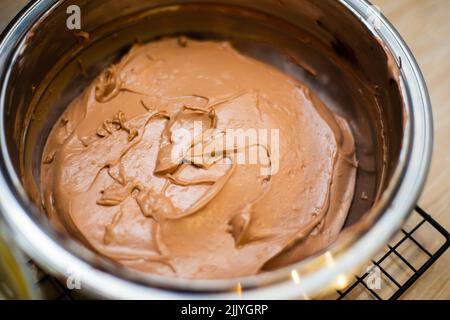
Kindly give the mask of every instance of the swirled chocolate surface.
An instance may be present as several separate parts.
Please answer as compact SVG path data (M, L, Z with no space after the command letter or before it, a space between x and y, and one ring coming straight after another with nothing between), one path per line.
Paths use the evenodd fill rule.
M357 162L355 158L353 136L346 121L332 112L303 84L268 65L240 54L227 42L196 41L183 39L168 39L143 45L137 45L118 63L109 67L67 108L49 135L42 160L41 183L45 208L52 222L58 227L70 233L96 252L133 269L156 274L187 278L214 279L251 275L295 262L323 250L336 239L343 225L353 197ZM230 145L224 142L231 132L245 132L245 139ZM249 158L252 150L259 156L256 162L241 160ZM179 143L179 132L190 133L183 137L184 144ZM258 132L257 140L249 143L252 132ZM260 132L267 132L266 138L261 138Z

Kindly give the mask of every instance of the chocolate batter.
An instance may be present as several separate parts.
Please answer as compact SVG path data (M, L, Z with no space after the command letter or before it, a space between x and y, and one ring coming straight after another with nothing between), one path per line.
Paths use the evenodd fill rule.
M226 42L200 42L183 39L168 39L134 47L121 61L105 70L67 109L55 125L47 141L42 162L42 186L45 208L52 222L59 228L71 233L96 252L133 269L156 274L188 278L214 279L251 275L298 261L324 249L336 239L343 225L353 197L357 164L354 152L354 141L347 122L329 111L319 99L302 84L272 67L240 54ZM225 143L233 132L247 133L245 139L233 144ZM267 136L259 134L256 141L249 142L253 132L268 132ZM257 163L241 160L251 158L252 151L258 155Z

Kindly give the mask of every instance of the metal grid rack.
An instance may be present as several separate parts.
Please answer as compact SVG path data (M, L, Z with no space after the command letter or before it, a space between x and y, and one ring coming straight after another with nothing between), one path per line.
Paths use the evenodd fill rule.
M389 287L393 290L374 289L369 286L366 280L372 271L368 271L360 276L355 276L355 280L352 284L342 291L338 290L338 300L350 298L353 292L360 290L365 291L369 294L365 298L377 300L396 300L412 286L433 264L450 246L450 236L448 231L420 207L416 206L411 218L407 221L414 224L409 230L405 230L406 226L394 237L393 244L388 244L384 253L376 259L372 260L373 266L377 267L381 274L383 279L384 287ZM430 249L416 236L426 227L430 228L433 233L433 238L434 248ZM401 249L412 246L415 248L415 255L408 257L406 250ZM399 279L398 274L394 268L399 265L403 267L396 270L406 271L403 275L403 279ZM420 255L424 255L426 259L419 259ZM430 237L430 231L426 234Z
M373 266L377 267L381 276L381 287L375 290L367 283L371 273L370 269L361 276L355 275L352 283L343 290L338 290L335 298L339 300L350 299L396 300L404 293L417 281L450 246L450 235L448 231L421 208L417 206L406 224L380 254L372 260ZM86 299L78 290L69 290L63 283L39 269L33 262L29 260L29 265L33 271L35 279L46 299ZM426 236L419 234L427 229Z

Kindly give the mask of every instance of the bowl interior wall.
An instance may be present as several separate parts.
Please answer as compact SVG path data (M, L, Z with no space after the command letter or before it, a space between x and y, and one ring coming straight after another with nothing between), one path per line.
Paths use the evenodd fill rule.
M385 188L398 161L404 127L404 108L397 81L391 76L384 49L360 21L336 1L294 0L252 0L246 1L222 0L211 3L207 1L184 1L182 5L173 0L145 1L130 0L124 1L107 0L89 1L62 2L53 8L51 13L38 21L32 29L25 34L12 69L7 89L4 130L8 139L8 150L18 175L22 176L32 203L39 207L39 167L44 145L51 128L71 100L75 97L107 66L117 60L136 42L145 42L168 36L186 35L196 39L227 39L242 52L271 64L312 87L331 109L348 120L355 136L359 164L356 190L346 226L354 224L373 204L379 191ZM81 7L82 30L90 34L90 41L85 42L66 26L68 4L77 4ZM369 199L361 199L363 191Z

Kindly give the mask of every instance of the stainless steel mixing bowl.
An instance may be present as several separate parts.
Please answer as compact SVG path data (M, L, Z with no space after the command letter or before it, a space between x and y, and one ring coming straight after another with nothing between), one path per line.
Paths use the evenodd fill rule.
M9 228L24 251L50 272L60 277L77 275L87 293L104 297L169 299L174 298L237 298L240 294L244 298L293 298L309 296L337 284L344 285L349 274L368 261L399 228L412 209L422 189L430 161L432 145L432 124L430 103L421 73L410 51L392 26L367 1L349 0L216 0L120 0L83 0L63 1L44 0L30 3L15 19L4 34L0 46L0 139L1 147L0 170L0 209ZM214 280L190 280L148 275L128 270L97 256L64 234L58 234L48 224L40 204L39 189L39 165L44 144L51 127L67 105L104 67L117 60L135 41L145 41L181 34L196 38L228 39L244 53L265 61L303 81L316 90L331 109L348 119L355 137L359 164L355 196L341 238L326 252L284 268L238 279ZM81 10L81 33L67 28L68 5L78 5Z

